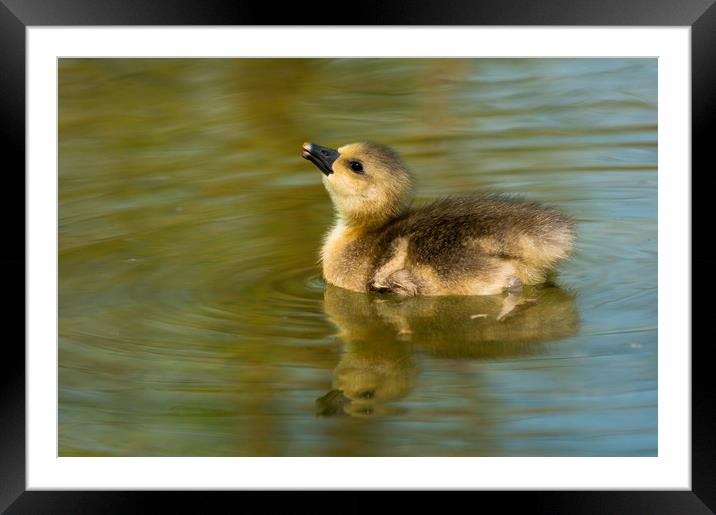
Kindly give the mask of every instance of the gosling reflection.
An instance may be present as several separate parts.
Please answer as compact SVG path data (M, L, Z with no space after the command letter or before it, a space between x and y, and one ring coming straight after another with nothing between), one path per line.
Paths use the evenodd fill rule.
M399 411L389 403L405 397L412 389L416 368L411 356L411 350L407 343L391 338L389 334L377 335L373 340L353 341L349 342L334 372L334 390L317 400L319 415L334 415L369 416L395 413Z
M543 344L576 335L579 321L574 295L552 284L526 290L525 294L531 301L518 306L505 317L503 298L498 296L436 297L397 297L358 293L327 285L324 297L324 309L329 318L337 327L344 346L340 360L334 372L333 390L317 400L317 414L324 416L340 415L367 416L396 413L399 409L390 403L403 398L412 390L417 371L414 356L419 353L450 359L497 359L540 353L544 348Z

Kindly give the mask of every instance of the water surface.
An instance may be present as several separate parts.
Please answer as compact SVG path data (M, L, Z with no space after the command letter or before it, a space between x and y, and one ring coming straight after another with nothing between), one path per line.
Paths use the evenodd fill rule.
M62 59L59 65L59 453L63 456L649 456L657 455L657 167L656 59L481 59L475 60L231 59ZM498 323L499 297L394 298L345 291L322 283L316 255L334 214L316 168L299 157L303 140L334 146L368 138L398 148L417 178L417 203L451 193L485 190L514 193L559 207L578 220L577 253L560 267L555 283L528 291L537 301Z

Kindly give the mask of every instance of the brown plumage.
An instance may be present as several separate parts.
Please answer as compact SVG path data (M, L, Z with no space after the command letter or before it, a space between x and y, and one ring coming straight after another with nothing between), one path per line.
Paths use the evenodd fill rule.
M384 146L371 143L354 143L335 150L306 143L302 155L315 163L324 174L323 181L337 210L337 222L326 238L321 253L324 277L329 283L354 291L390 292L405 295L486 295L499 293L506 289L517 289L523 284L537 284L544 281L547 273L560 260L568 256L575 238L574 223L559 211L511 196L494 194L477 194L442 199L421 207L409 208L412 186L410 174L395 152Z

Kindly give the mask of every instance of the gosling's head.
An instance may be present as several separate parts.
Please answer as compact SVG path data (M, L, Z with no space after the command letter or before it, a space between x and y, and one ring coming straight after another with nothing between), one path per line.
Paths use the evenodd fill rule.
M345 145L336 150L311 143L304 143L302 157L314 163L323 174L323 182L341 219L350 225L367 226L378 225L403 212L410 202L412 183L410 173L394 151L383 145L366 142Z

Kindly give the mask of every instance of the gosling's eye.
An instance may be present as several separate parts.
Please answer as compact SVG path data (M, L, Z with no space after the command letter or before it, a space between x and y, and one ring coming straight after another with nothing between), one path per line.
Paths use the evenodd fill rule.
M364 172L363 165L359 162L355 161L351 161L350 160L349 165L352 171L359 174Z

